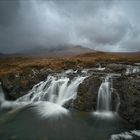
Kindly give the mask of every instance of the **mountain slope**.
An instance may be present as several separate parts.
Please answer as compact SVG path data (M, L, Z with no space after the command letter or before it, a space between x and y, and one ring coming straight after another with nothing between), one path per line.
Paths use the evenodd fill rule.
M20 55L24 56L28 56L43 57L62 57L69 56L73 56L86 53L95 52L94 50L80 46L76 46L72 47L63 47L53 48L37 47L34 48L34 47L28 50L21 52L20 51Z

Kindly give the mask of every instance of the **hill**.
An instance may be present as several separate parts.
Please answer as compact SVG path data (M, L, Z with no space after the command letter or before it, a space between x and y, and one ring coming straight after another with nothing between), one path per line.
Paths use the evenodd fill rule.
M22 51L16 54L13 55L19 56L34 57L59 57L74 56L87 53L96 52L92 49L86 48L82 46L76 45L78 46L74 46L60 47L51 48L39 47L34 47L30 49Z

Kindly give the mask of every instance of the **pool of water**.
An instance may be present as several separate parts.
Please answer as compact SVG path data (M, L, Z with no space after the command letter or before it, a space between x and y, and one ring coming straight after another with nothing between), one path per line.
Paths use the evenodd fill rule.
M103 117L99 117L99 115L95 113L91 113L72 111L62 114L52 115L46 118L41 116L34 106L29 106L21 109L17 109L7 112L9 113L3 112L0 113L0 140L110 140L111 136L114 134L118 134L129 130L125 122L122 120L116 115L112 117L106 117L108 116ZM115 139L113 140L117 140L119 139Z

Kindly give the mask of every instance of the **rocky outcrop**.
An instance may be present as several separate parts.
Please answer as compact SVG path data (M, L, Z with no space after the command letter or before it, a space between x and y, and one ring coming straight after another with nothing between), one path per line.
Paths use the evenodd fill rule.
M83 81L83 83L79 85L77 96L78 97L74 100L73 107L76 109L82 111L95 111L97 108L97 97L100 86L106 75L105 74L101 74L97 73L99 74L95 75L94 74L89 77ZM109 108L113 111L116 111L118 103L118 94L116 90L114 89L112 93L111 108Z
M74 101L73 104L73 108L74 108L81 111L92 111L96 109L96 101L99 87L101 83L102 82L101 77L99 77L94 75L92 76L91 76L84 80L84 82L79 85L78 94L77 92L77 97Z
M7 75L5 75L1 77L0 76L1 83L2 81L2 86L5 92L5 95L8 100L14 100L28 93L29 90L36 84L41 81L46 79L48 74L52 72L50 69L43 69L39 70L35 69L30 69L32 70L26 70L19 74L11 73Z
M124 76L113 80L113 86L116 90L120 97L120 106L118 110L119 115L124 119L138 127L140 127L140 77L136 75L131 75L127 76Z
M140 78L137 73L132 75L123 76L125 75L123 75L119 77L116 77L112 79L113 83L112 102L111 101L112 110L115 111L117 110L120 116L125 120L132 124L136 127L140 127ZM84 81L79 87L76 100L74 101L73 106L76 109L82 111L95 111L97 103L97 97L98 91L102 81L102 76L98 75L97 76L93 75L88 78L84 80ZM118 103L120 100L120 104Z
M121 64L111 63L112 64L107 64L106 67L106 71L109 72L122 73L126 71L126 65Z

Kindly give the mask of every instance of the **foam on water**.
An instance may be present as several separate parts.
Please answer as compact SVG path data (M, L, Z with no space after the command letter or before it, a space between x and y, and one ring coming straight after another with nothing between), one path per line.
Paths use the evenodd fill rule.
M140 130L132 130L134 131L127 132L123 132L119 134L113 134L110 139L111 140L123 140L121 139L126 140L130 140L135 138L136 139L140 139Z
M131 131L131 133L139 137L140 137L140 130L135 130Z
M45 118L53 118L51 117L59 118L64 115L68 115L69 113L69 111L63 107L59 105L49 102L38 102L40 103L36 104L35 109L40 116L40 117Z
M112 135L110 140L120 140L124 139L127 140L131 140L133 138L129 132L123 132L125 133L117 134Z
M93 112L93 114L95 117L102 118L106 118L111 119L109 118L114 118L114 116L115 116L113 112L109 111L108 112L106 111L101 112L99 111L95 111L97 112Z

